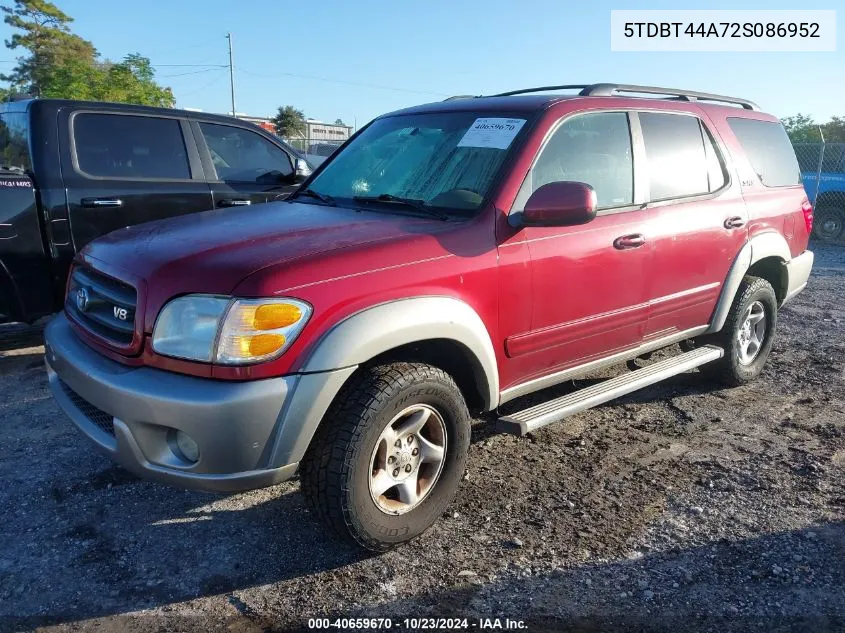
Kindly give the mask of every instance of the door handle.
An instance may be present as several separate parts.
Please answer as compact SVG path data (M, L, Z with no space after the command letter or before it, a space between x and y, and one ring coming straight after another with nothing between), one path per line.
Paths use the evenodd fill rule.
M614 248L621 250L636 248L643 246L646 241L645 236L641 234L632 234L630 235L621 236L615 239L613 243Z
M84 198L80 200L83 208L109 208L120 207L123 205L123 201L118 198Z
M253 202L249 199L223 199L218 202L217 206L221 207L249 206Z
M738 216L734 216L727 218L724 222L724 227L728 229L736 228L740 228L745 225L745 221L742 217Z

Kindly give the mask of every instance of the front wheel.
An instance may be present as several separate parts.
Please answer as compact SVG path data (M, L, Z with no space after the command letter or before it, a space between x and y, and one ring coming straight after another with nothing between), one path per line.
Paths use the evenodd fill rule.
M364 367L345 386L327 413L312 442L301 468L301 486L309 506L321 520L341 535L372 551L383 551L417 536L433 524L452 500L465 467L470 437L469 415L463 396L451 377L439 368L416 363L393 363L388 365Z
M725 349L725 354L721 359L699 367L702 373L728 385L737 386L745 384L757 378L762 371L773 344L777 319L777 298L771 285L764 279L748 275L741 283L727 317L725 324L720 332L703 338L702 342L716 345Z

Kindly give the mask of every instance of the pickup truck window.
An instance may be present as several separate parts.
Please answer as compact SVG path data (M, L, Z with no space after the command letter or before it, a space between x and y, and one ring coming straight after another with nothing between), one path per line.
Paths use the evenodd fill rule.
M293 174L293 167L288 154L255 132L232 126L204 123L199 124L210 153L219 180L226 182L273 184Z
M779 123L735 117L731 117L726 120L745 151L752 166L763 184L768 187L794 186L801 183L800 170L794 151L783 125Z
M31 169L31 163L28 144L29 130L29 116L27 112L8 112L0 113L0 168L7 169L20 169L26 171Z
M95 178L118 179L173 179L186 180L191 178L186 148L178 119L169 118L82 112L74 115L72 127L73 140L78 168L84 175Z
M401 205L391 203L389 199L410 201L419 206L456 210L462 215L479 208L507 154L525 129L526 119L497 113L452 112L402 115L377 119L343 149L309 185L310 189L339 201L348 201L352 204L365 198L386 200L382 211L401 209Z

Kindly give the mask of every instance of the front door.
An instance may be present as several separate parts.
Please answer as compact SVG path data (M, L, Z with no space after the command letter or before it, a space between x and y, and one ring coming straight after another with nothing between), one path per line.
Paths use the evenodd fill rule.
M642 338L647 317L645 272L650 262L652 245L646 234L647 212L639 207L634 185L634 159L628 115L624 112L595 112L570 116L559 125L540 152L517 198L511 213L519 213L532 192L544 184L557 181L578 181L590 184L596 190L599 212L593 222L580 226L554 227L524 227L521 232L529 259L531 291L530 329L507 336L505 341L509 382L516 384L637 346ZM501 310L510 310L513 306L503 305Z
M186 123L176 117L84 110L67 115L69 133L67 146L62 148L64 180L72 238L76 251L99 236L124 227L158 219L212 209L212 198Z
M293 158L278 145L258 132L238 126L200 121L193 123L201 153L205 154L206 169L210 174L209 178L215 207L219 208L254 205L285 198L296 189Z

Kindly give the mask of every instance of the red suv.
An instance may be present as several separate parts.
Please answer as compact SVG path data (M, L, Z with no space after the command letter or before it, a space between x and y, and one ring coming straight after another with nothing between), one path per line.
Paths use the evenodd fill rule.
M502 429L521 434L699 365L701 374L735 386L758 377L772 346L779 308L805 287L814 258L807 248L813 214L783 125L748 101L715 95L640 86L599 84L523 90L490 97L458 98L390 113L373 121L320 167L288 201L224 212L212 211L119 230L90 244L77 257L68 282L65 309L46 329L46 359L51 389L60 406L88 437L128 469L161 481L205 490L237 491L276 484L299 473L303 490L314 512L336 531L375 551L417 536L437 519L451 500L465 469L472 414L496 411L504 402L680 342L682 352L596 385L499 418ZM573 95L547 94L564 88L580 91Z

